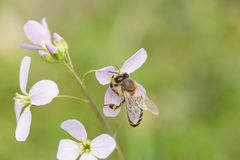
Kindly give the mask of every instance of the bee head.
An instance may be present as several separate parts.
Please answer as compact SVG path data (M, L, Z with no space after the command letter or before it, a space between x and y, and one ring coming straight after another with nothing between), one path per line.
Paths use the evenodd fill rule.
M118 83L122 82L124 78L123 77L122 75L116 75L114 76L113 77L114 81L117 83Z
M127 78L129 78L129 75L127 73L124 73L120 74L113 75L113 77L112 77L116 83L120 83Z

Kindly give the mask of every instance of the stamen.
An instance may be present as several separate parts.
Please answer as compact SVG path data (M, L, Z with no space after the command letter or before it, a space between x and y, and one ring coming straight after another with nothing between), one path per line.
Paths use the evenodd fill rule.
M31 104L31 100L29 96L27 95L23 95L16 93L16 97L13 98L17 104L23 106L27 106Z
M82 141L79 142L79 146L80 150L84 153L90 153L91 151L91 144L90 140L87 140L85 143Z

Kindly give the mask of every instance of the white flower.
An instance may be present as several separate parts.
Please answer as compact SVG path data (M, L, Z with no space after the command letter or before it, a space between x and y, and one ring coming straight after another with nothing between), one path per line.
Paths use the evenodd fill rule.
M19 44L19 47L30 50L36 50L42 58L48 62L55 62L64 58L66 50L68 49L67 45L65 41L59 34L55 33L53 35L53 40L46 21L46 17L45 19L44 17L40 23L34 20L29 20L24 26L24 32L26 36L32 44L28 44L22 43Z
M106 158L113 152L116 147L116 143L114 139L110 136L106 134L102 134L99 136L93 139L92 141L87 139L87 134L85 128L82 123L76 120L66 120L61 124L61 128L65 130L67 132L78 141L78 142L68 139L62 139L59 144L57 155L57 159L60 160L76 160L80 155L80 160L97 160L97 158L101 159L105 159Z
M42 80L34 84L31 89L27 93L26 88L28 79L28 75L31 62L31 58L27 56L23 58L22 62L21 62L19 79L20 83L20 88L22 92L22 94L20 94L16 93L16 97L14 98L15 102L15 112L17 121L17 125L15 135L17 141L25 141L29 134L30 130L31 120L32 116L30 110L31 106L40 106L45 105L51 102L59 93L59 91L56 83L50 80Z

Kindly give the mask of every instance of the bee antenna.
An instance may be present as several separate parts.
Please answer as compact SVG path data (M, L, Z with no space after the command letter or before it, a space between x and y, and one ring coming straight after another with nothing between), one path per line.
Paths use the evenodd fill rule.
M120 69L117 65L113 66L118 70L120 71Z

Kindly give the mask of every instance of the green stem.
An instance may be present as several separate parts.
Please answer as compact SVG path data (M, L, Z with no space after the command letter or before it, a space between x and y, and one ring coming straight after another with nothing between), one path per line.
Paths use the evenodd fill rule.
M85 78L88 74L96 72L96 70L91 70L87 72L82 76L82 82L85 87Z
M87 103L89 102L85 99L73 96L69 95L59 95L55 98L66 98L73 99L81 101L85 103Z
M67 62L70 66L72 68L73 68L73 64L69 53L67 50L66 54L66 58Z
M89 94L83 83L79 77L76 73L74 69L69 55L68 56L66 62L64 63L65 65L68 69L76 81L79 86L85 97L88 101L88 103L100 122L104 127L108 133L114 137L114 134L112 129L111 128L111 127L104 116L103 116L95 103ZM123 160L125 159L121 150L119 146L117 141L116 140L117 144L117 148L119 160Z

